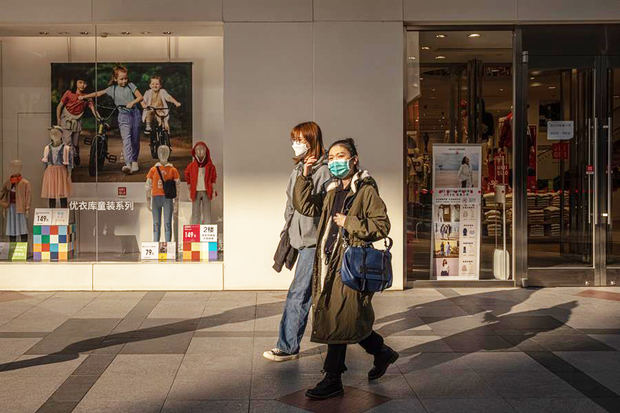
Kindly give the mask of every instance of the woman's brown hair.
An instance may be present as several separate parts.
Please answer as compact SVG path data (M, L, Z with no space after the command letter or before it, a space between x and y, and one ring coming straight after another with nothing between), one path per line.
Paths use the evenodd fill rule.
M314 156L318 159L325 154L325 149L323 145L321 129L318 124L312 121L304 122L297 125L292 129L290 134L291 140L296 140L300 133L305 139L310 147L307 153L301 156L295 157L293 159L296 163L302 161L307 156Z

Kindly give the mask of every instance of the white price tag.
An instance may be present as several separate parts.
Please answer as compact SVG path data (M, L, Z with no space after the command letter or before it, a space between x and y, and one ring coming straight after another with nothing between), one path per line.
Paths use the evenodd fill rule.
M141 260L157 260L159 251L159 242L141 242Z
M33 224L36 225L52 225L52 209L44 208L36 208L35 211L34 220Z
M574 121L547 121L547 140L571 140L574 136Z
M69 223L69 209L64 209L59 208L55 209L52 209L52 215L51 222L52 220L52 225L68 225Z
M200 225L200 242L216 242L217 240L217 225Z
M8 260L9 256L9 249L10 243L6 242L0 242L0 260Z

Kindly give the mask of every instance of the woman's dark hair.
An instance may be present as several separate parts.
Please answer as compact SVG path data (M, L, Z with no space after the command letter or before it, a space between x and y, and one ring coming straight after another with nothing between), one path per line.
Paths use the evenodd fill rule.
M294 157L293 159L295 163L302 161L306 156L310 155L316 157L317 159L324 155L325 152L322 137L322 132L318 124L312 121L304 122L297 125L291 130L290 134L291 140L295 140L300 133L308 143L310 147L307 154L298 157Z
M468 159L467 156L464 156L462 160L462 164L465 164L467 159Z
M335 146L342 146L346 148L348 150L352 157L357 156L358 156L358 154L354 140L351 138L345 138L347 139L343 139L336 141L330 145L329 150L330 150Z

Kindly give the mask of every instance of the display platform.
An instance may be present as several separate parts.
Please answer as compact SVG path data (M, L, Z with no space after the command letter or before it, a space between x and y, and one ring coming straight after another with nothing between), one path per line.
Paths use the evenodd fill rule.
M121 291L164 290L168 291L223 290L223 262L113 262L4 262L0 263L0 290L9 291Z

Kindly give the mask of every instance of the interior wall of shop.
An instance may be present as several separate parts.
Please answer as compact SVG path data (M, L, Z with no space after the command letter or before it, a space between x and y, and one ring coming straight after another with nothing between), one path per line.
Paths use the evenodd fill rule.
M24 161L24 175L32 182L33 208L46 207L47 200L39 198L43 165L40 160L44 146L49 142L47 129L50 123L50 62L94 62L97 48L97 60L102 62L137 61L168 61L168 40L163 37L97 38L96 43L94 38L38 37L0 37L2 45L2 134L4 138L2 147L3 173L7 177L9 160L18 158ZM170 61L193 62L193 123L194 141L205 140L209 146L217 169L222 172L223 156L223 42L221 37L179 37L170 39ZM79 219L79 247L82 252L94 252L97 245L100 252L119 252L124 248L134 249L142 241L150 241L152 237L152 217L146 206L144 183L128 183L128 198L136 202L134 211L124 214L109 212L99 214L98 245L95 241L94 232L96 220L94 212L81 212ZM115 199L117 183L74 183L73 198L81 200ZM191 208L187 186L182 184L180 196L179 225L190 222ZM223 213L222 202L223 197L219 196L212 202L212 218L221 225ZM215 189L221 194L221 175ZM186 165L175 165L181 172Z

